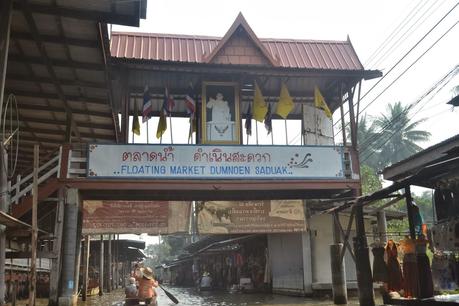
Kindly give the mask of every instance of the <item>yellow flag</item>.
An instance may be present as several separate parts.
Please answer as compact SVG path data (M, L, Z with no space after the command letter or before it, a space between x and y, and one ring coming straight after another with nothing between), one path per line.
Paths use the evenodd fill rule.
M132 132L137 135L140 136L140 124L138 114L138 108L136 100L134 103L134 113L132 125Z
M260 89L255 81L255 91L253 105L253 119L254 119L260 122L264 122L265 116L268 110L266 103Z
M164 133L167 129L167 125L166 116L163 111L161 111L160 116L159 122L158 123L156 135L157 139L160 139Z
M294 103L290 95L286 85L282 82L281 90L279 100L277 104L276 113L277 114L283 118L286 119L288 115L292 110L294 107Z
M327 104L318 87L316 86L315 85L314 91L315 105L316 107L321 109L324 110L327 117L332 118L332 114Z

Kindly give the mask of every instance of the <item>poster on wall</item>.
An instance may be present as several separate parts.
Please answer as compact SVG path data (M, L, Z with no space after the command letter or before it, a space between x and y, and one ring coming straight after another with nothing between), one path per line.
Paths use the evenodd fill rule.
M226 234L249 233L278 233L301 232L306 230L306 224L302 200L267 200L263 201L210 201L197 204L197 218L198 232L201 234Z
M240 144L239 94L239 90L238 83L232 82L203 82L202 97L202 143L211 144Z
M130 234L136 234L145 233L154 235L163 234L169 234L188 231L191 202L159 201L135 201L85 200L83 203L83 234L106 234L111 233Z

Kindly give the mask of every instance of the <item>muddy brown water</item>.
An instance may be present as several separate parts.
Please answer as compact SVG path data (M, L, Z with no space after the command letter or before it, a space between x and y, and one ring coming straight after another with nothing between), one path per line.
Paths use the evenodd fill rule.
M247 305L265 306L269 305L286 306L297 306L301 305L305 306L318 305L323 306L334 305L330 298L315 299L300 297L294 297L270 294L248 294L220 292L205 292L199 293L193 288L164 287L179 300L178 306L243 306ZM123 289L117 289L108 294L104 294L102 297L96 296L89 297L86 302L79 301L77 306L123 306L124 294ZM175 305L164 293L161 289L158 288L158 306L171 306ZM359 306L357 298L350 298L348 306ZM48 304L48 300L40 299L37 302L37 306L44 306ZM18 306L26 305L28 301L18 301ZM382 304L378 298L376 305Z

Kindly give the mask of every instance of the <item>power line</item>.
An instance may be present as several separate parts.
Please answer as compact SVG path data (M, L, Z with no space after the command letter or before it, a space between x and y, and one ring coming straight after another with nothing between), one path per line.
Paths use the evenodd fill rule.
M420 103L423 100L430 95L432 97L435 96L431 93L435 90L441 85L440 90L450 82L459 71L459 65L457 65L445 75L438 81L427 91L407 108L406 111L410 110ZM385 126L381 127L381 130L377 132L373 136L369 137L362 141L360 145L362 149L361 153L362 153L369 148L369 144L373 143L375 138L379 138L379 134L385 131L391 125L397 121L405 113L401 113L392 120L392 121L387 123ZM421 108L425 106L432 98L430 98Z
M429 95L437 88L437 93L447 85L459 71L459 65L457 65L444 77L425 93L422 97L405 109L405 112L400 113L398 116L386 124L385 128L380 131L376 133L377 137L389 127L401 119L403 114L407 113L422 100ZM365 162L367 160L380 149L395 135L397 131L392 132L388 138L381 140L381 144L374 150L369 153L366 157L362 157L362 162ZM415 113L411 116L411 120L408 116L408 123L413 120L415 115L430 101L432 100L432 96L427 102L426 101L422 107ZM430 119L439 115L445 112L443 109L442 111L436 114L428 117ZM370 146L368 144L361 152L362 156L365 151L367 151ZM443 83L441 87L438 90L437 87L442 83ZM449 79L446 81L444 80Z
M459 1L432 27L431 27L429 31L420 38L417 43L406 52L403 57L398 60L397 63L392 66L389 71L372 86L361 98L361 100L365 98L378 84L394 70L396 66L408 56L427 36L459 5ZM457 22L432 45L419 57L415 61L415 62L407 68L410 68L424 55L442 38L457 24ZM358 116L370 105L377 99L372 100L364 109L360 111L357 115ZM403 75L408 69L406 69L395 81L390 84L391 85ZM342 129L334 135L336 136L340 133ZM383 92L389 88L389 85ZM348 110L344 115L348 114ZM382 93L377 96L378 98ZM338 122L333 125L335 126ZM344 126L346 127L349 123Z
M410 69L428 52L443 38L459 23L459 21L457 21L443 34L427 49L414 61L395 79L388 85L370 102L356 115L358 116L363 112L372 104L384 93L397 81ZM335 138L342 130L341 128L335 135ZM344 128L348 126L349 124L350 123L346 123ZM370 89L370 90L374 88L374 86ZM368 92L364 95L366 96ZM459 3L455 5L457 6Z
M440 1L440 6L439 6L433 10L430 9L438 2L433 2L431 6L409 27L395 42L393 42L391 46L384 53L381 57L376 63L371 66L375 67L382 63L385 58L387 58L386 54L387 55L393 52L394 48L396 48L398 43L403 39L407 39L411 36L414 31L418 29L422 22L419 25L419 21L423 18L426 13L430 12L429 15L422 21L424 22L437 10L441 7L442 3ZM414 29L412 28L415 27Z
M423 2L420 2L415 5L412 9L405 17L393 30L379 46L370 58L365 62L365 66L369 65L376 57L378 55L383 51L390 42L390 41L394 39L400 30L408 24L408 23L418 12L426 3L427 5L427 1ZM420 7L419 7L422 3L424 5ZM417 10L415 9L418 8ZM374 66L376 65L371 65Z

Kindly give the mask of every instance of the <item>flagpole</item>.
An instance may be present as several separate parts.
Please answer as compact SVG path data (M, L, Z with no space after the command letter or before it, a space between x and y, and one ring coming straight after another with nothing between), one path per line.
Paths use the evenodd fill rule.
M257 120L255 121L256 125L256 145L260 144L258 142L258 121Z
M149 144L149 124L148 119L146 123L146 128L147 140L147 144Z
M169 116L170 132L171 140L171 144L173 144L173 139L172 126L171 115L169 112Z
M192 129L193 121L191 116L190 114L190 118L189 120L190 124L189 128L188 141L187 143L190 144L190 140L192 139Z
M271 137L272 145L274 145L273 132L273 128L271 132Z
M286 145L290 144L288 143L288 139L287 124L287 119L284 119L285 129L286 143Z
M304 134L304 129L305 131L304 124L304 104L301 104L301 131L300 133L301 137L300 144L303 145L304 145L305 141L304 140L305 135Z

